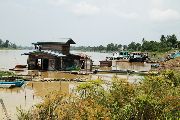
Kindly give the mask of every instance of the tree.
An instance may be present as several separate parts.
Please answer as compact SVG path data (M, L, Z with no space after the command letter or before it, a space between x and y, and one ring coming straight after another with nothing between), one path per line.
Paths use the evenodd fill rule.
M140 51L141 49L141 45L142 44L138 43L136 45L136 51Z
M167 41L169 47L176 48L177 48L177 44L178 42L176 37L173 33L173 35L169 35L166 37Z
M2 39L0 39L0 47L2 47L3 43Z
M154 52L159 50L159 42L153 41L147 41L143 39L142 50L143 51L153 51Z
M12 48L16 49L17 48L16 44L13 43L11 46Z
M118 50L122 50L122 45L120 43L118 46Z
M127 50L128 48L128 46L127 45L123 45L123 50Z
M9 44L9 40L6 40L3 46L3 47L8 48Z
M165 36L163 34L160 39L161 44L162 43L166 43L167 41Z
M98 52L99 50L100 52L104 50L104 46L100 45L98 48Z

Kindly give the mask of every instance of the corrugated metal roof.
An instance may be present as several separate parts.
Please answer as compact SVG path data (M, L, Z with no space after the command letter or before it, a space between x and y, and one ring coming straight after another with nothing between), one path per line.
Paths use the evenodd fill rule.
M44 45L48 44L53 45L63 45L76 44L70 37L69 40L65 42L64 41L62 42L48 42L43 41L41 42L33 43L31 44L38 45Z
M58 57L62 57L67 56L62 54L62 53L49 50L41 50L42 52L47 53L51 55L57 56Z

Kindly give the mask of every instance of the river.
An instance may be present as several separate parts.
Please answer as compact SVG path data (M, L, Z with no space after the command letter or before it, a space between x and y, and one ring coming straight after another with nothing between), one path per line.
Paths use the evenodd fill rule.
M34 105L41 102L44 96L50 92L54 91L55 90L59 90L66 93L68 95L77 84L76 82L26 82L26 85L20 88L6 89L4 89L0 88L0 99L2 99L4 103L8 113L11 119L16 120L17 118L17 112L15 108L20 107L27 110L31 108ZM31 52L28 50L0 50L0 70L8 70L13 68L18 64L27 64L27 56L21 54ZM63 74L56 71L57 72L43 72L35 71L34 73L44 78L66 78L71 79L79 77L86 79L95 79L100 78L104 80L111 80L114 75L115 74L101 74L86 76L80 76L69 74ZM150 68L148 64L140 63L118 63L117 69L121 69L142 70L149 70ZM100 60L105 60L107 56L111 56L110 55L109 53L87 52L83 52L86 54L91 57L94 62L93 63L93 64L98 65ZM127 79L131 82L143 78L140 76L118 75L118 77L122 78ZM0 105L0 119L5 119L5 117L1 103ZM25 72L17 72L17 74L26 74L32 71L27 71ZM77 51L76 51L72 51L72 53L81 53Z

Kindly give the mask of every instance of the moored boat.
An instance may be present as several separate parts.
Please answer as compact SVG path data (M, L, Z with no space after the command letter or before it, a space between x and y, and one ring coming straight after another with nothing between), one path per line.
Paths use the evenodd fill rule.
M131 54L130 52L129 61L130 62L145 62L145 61L148 57L148 53L136 52L132 52Z
M17 81L10 81L12 82L4 81L0 81L0 87L5 87L3 86L8 87L10 87L8 88L13 87L20 87L24 84L24 80L20 79L15 80Z
M121 61L126 60L130 59L129 58L129 53L126 51L119 51L121 52L116 52L112 54L114 55L110 57L106 57L110 60L123 60Z
M16 65L15 68L26 68L28 66L26 65Z

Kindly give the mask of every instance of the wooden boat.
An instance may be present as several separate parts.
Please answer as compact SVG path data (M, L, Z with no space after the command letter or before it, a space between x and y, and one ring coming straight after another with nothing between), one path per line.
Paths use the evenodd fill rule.
M0 83L0 87L10 87L8 88L13 87L20 87L24 84L24 80L20 79L16 79L18 80L11 82L5 81L1 81Z
M28 65L16 65L15 68L13 68L8 70L15 71L24 71L27 66Z
M14 68L12 69L8 69L11 71L21 71L21 72L25 70L22 68Z
M15 68L26 68L28 66L26 65L16 65Z

